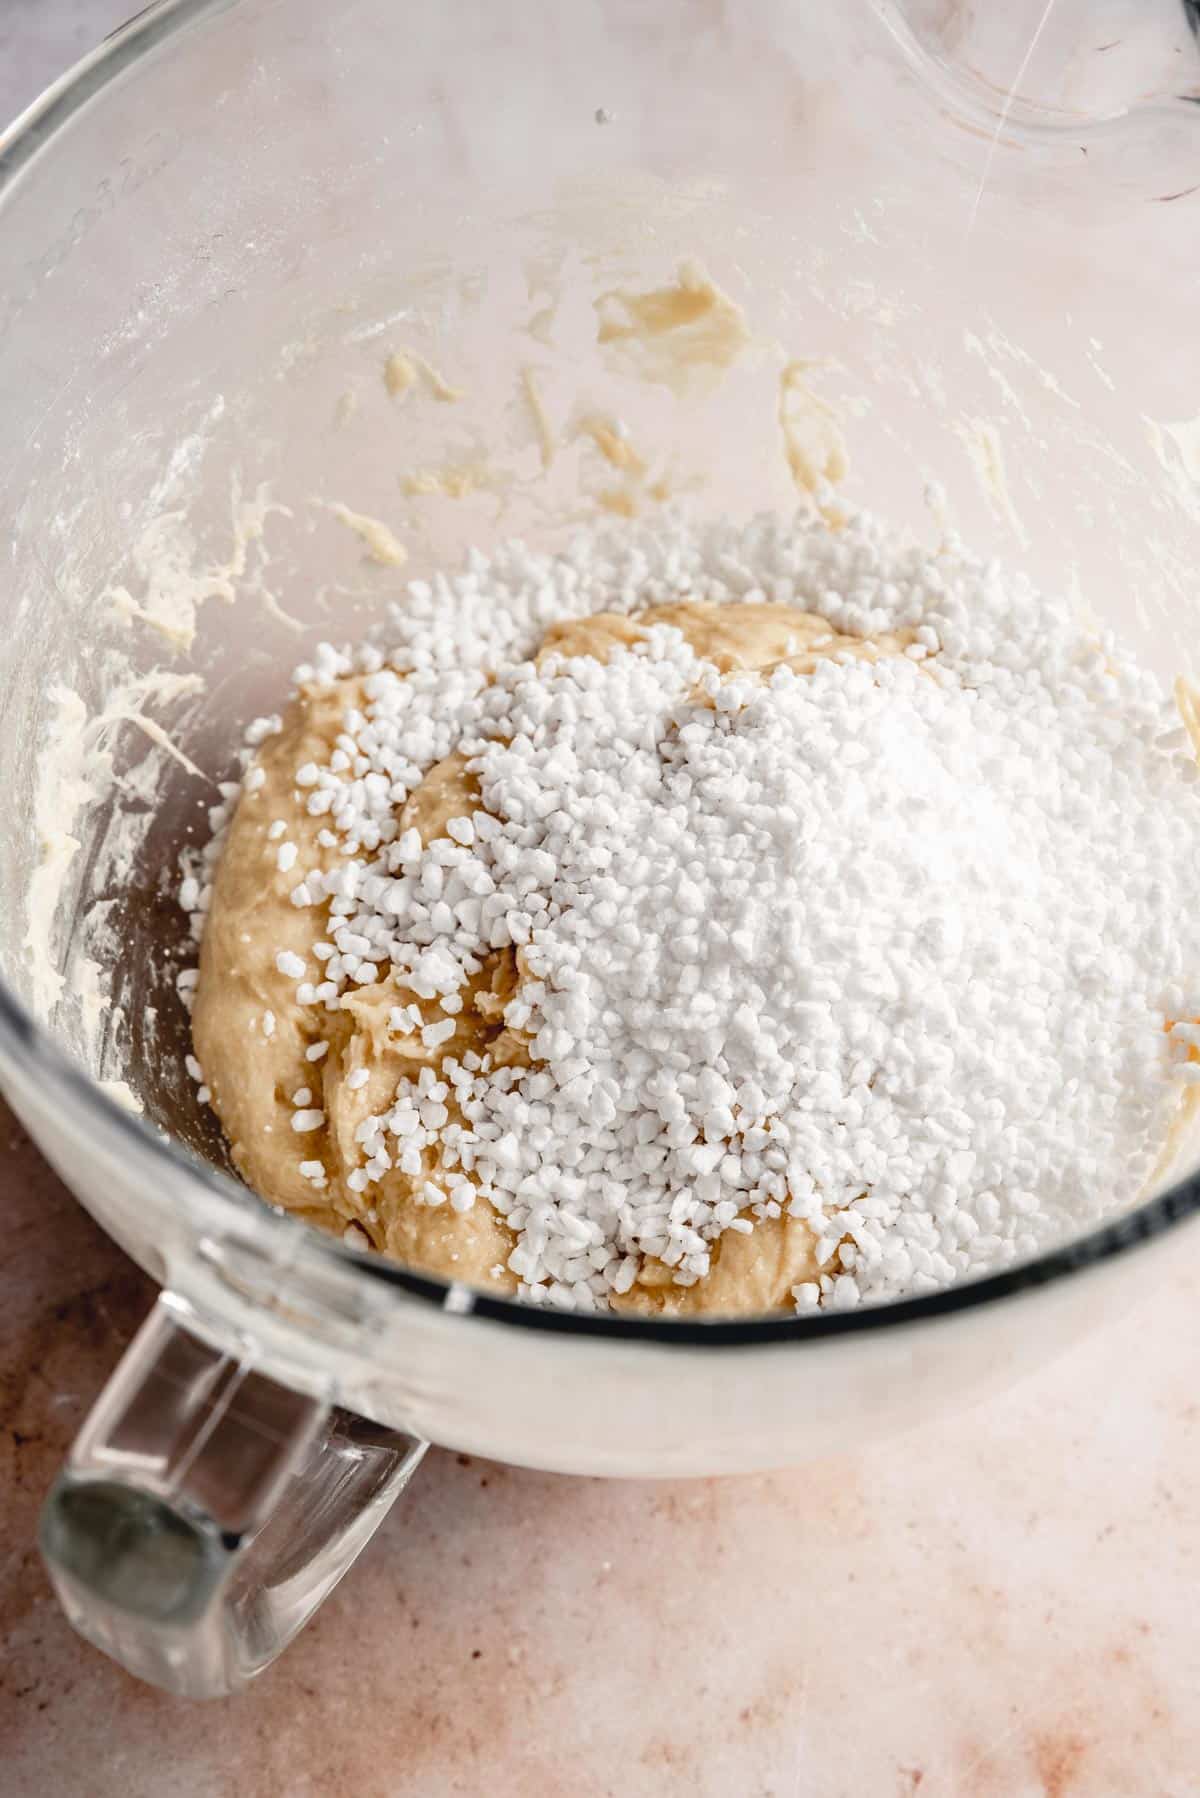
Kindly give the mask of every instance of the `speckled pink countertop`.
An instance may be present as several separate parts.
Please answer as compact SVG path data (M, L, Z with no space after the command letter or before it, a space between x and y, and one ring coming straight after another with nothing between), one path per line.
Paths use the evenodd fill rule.
M1200 1544L1200 1254L1132 1313L1004 1400L924 1433L782 1475L693 1483L613 1484L525 1473L435 1453L342 1588L288 1654L248 1695L216 1707L181 1703L138 1685L73 1637L53 1602L32 1543L39 1500L86 1408L149 1303L152 1288L79 1210L5 1113L0 1123L0 1185L8 1228L0 1277L3 1335L3 1575L0 1581L0 1793L86 1794L88 1798L441 1798L449 1794L726 1798L1188 1798L1200 1788L1200 1633L1196 1621Z
M526 1798L659 1798L1191 1798L1200 1788L1200 1396L1200 1250L1193 1232L1175 1276L1128 1314L1006 1399L927 1432L783 1475L698 1483L614 1484L532 1475L436 1452L343 1587L281 1663L246 1696L215 1707L183 1704L135 1683L75 1638L57 1610L32 1544L39 1501L86 1409L151 1301L151 1287L75 1205L0 1105L0 1199L6 1224L0 1278L0 1690L0 1797L97 1798ZM0 118L9 115L135 4L135 0L0 0Z

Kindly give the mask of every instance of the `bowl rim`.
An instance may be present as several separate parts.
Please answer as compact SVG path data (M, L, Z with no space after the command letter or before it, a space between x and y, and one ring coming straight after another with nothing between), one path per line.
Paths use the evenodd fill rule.
M358 1249L267 1204L233 1177L204 1163L124 1109L66 1053L0 977L0 1068L13 1069L17 1087L27 1075L126 1157L148 1158L172 1179L192 1182L202 1194L234 1207L277 1242L282 1255L297 1248L374 1287L470 1318L556 1335L709 1350L813 1342L924 1323L993 1305L997 1301L1066 1280L1154 1239L1200 1212L1200 1170L1082 1235L1014 1266L925 1294L849 1309L780 1317L689 1319L587 1313L533 1305L471 1288L468 1305L458 1303L463 1287ZM242 0L153 0L59 77L0 133L0 229L6 192L19 172L44 150L91 98L181 29L238 6Z

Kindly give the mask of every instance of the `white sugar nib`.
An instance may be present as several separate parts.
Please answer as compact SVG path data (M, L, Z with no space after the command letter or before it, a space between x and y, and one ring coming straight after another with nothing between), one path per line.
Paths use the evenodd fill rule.
M311 687L356 679L330 759L294 769L297 802L324 821L325 870L298 868L286 890L320 925L311 960L282 947L273 961L313 1009L315 1065L329 1048L323 1021L390 976L405 998L381 1019L394 1038L420 1045L434 1064L389 1091L355 1127L361 1158L343 1182L357 1196L400 1169L423 1205L461 1216L484 1200L508 1222L522 1297L604 1310L652 1257L684 1288L706 1278L720 1237L789 1216L812 1228L817 1272L792 1292L800 1312L927 1292L1030 1256L1132 1203L1150 1178L1195 1066L1200 822L1192 744L1158 683L1024 581L952 544L933 552L898 541L861 514L835 533L809 519L691 527L680 521L581 538L558 558L510 545L456 577L412 584L381 651L322 648L300 674ZM736 608L765 602L816 616L850 639L904 634L874 660L853 648L811 665L736 673L699 655L670 622L623 633L604 656L535 657L549 624L668 605ZM501 1021L527 1045L528 1065L499 1066L455 1044L468 990L496 952L516 950L521 974ZM477 796L430 842L397 820L429 770L455 756ZM180 903L202 918L219 845L185 868ZM305 1138L326 1122L307 1087L294 1093L293 1131ZM283 821L263 825L273 864L286 873L298 858ZM333 1170L299 1145L301 1175L323 1189ZM280 728L269 718L246 734L253 752Z

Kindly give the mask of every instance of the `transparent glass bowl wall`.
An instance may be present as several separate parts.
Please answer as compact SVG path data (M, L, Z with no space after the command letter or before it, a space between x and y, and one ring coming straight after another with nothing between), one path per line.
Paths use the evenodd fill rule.
M1166 677L1187 668L1195 640L1196 410L1194 203L1156 193L1155 121L1139 123L1132 162L1103 141L989 141L933 100L868 9L606 5L242 4L158 8L9 140L0 230L0 501L12 535L3 569L0 744L10 783L0 831L5 1082L46 1149L105 1227L186 1302L195 1327L214 1342L252 1342L274 1375L459 1446L566 1469L648 1472L771 1464L921 1413L1038 1358L1097 1305L1076 1281L1008 1282L864 1321L693 1331L519 1316L497 1303L461 1316L436 1283L400 1279L267 1213L222 1176L223 1152L180 1067L185 1027L171 988L184 934L172 897L178 847L202 831L213 792L145 735L147 717L208 775L224 777L239 723L276 703L284 672L320 638L361 634L400 583L328 509L332 501L387 521L407 547L414 578L512 534L555 545L618 483L577 427L587 415L617 416L676 493L701 510L746 511L795 503L776 420L781 365L793 358L837 416L851 455L847 494L930 538L938 516L1081 601ZM732 366L668 385L596 341L599 295L666 284L692 260L742 309L748 341ZM20 1011L47 1012L26 939L50 887L33 879L54 807L82 845L67 867L51 949L69 984L42 1037L25 1033ZM389 396L382 365L397 348L420 351L463 397ZM55 730L59 771L104 788L108 756L122 793L81 812L37 780ZM406 495L404 477L452 463L482 468L484 485L465 499ZM199 602L189 647L135 614L163 611L162 567ZM63 1067L60 1048L102 1079L126 1081L145 1107L139 1124ZM61 754L66 688L85 712L76 759ZM78 997L80 958L91 956L108 1009ZM551 463L528 403L531 378L554 425ZM1180 126L1172 115L1161 139L1174 158Z

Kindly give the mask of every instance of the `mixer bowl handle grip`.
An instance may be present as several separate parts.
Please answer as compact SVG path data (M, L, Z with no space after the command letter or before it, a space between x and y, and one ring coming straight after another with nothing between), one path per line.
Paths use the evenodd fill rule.
M42 1509L39 1544L60 1603L77 1631L136 1676L183 1697L215 1697L237 1692L277 1657L354 1562L410 1479L427 1444L282 1385L257 1369L252 1352L230 1353L211 1347L181 1322L179 1301L162 1294L92 1409Z

